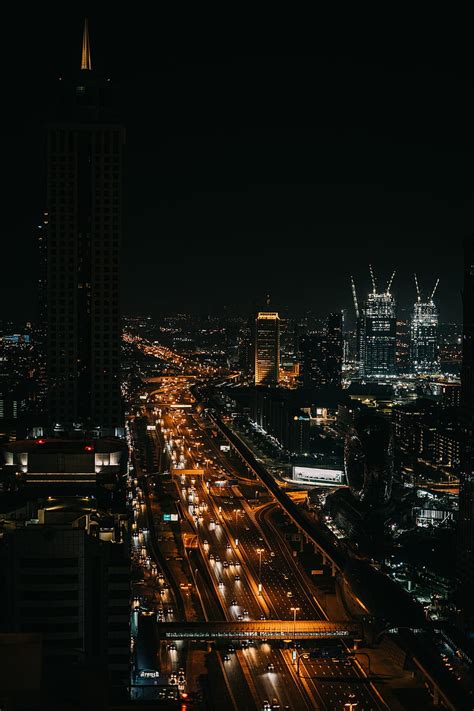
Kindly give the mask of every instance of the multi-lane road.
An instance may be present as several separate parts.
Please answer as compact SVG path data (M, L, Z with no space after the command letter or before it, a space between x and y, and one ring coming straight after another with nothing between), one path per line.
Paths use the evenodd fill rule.
M152 460L161 468L169 465L178 509L184 520L187 531L193 531L192 546L187 552L192 583L197 589L203 619L248 620L252 619L315 620L326 618L324 611L311 584L299 568L292 551L272 520L271 513L276 504L267 493L216 446L205 418L193 410L190 388L196 378L164 378L142 409L148 418L151 446L156 449ZM230 702L236 708L345 709L351 705L359 711L386 707L358 662L349 656L337 661L304 658L305 648L295 648L289 639L285 645L260 641L249 647L235 643L228 647L216 648L217 658ZM158 650L163 668L175 669L189 662L184 645L178 644L176 650L172 648ZM253 501L249 499L250 487L259 491L259 498ZM149 496L148 488L144 486L142 496ZM161 350L157 357L167 356Z

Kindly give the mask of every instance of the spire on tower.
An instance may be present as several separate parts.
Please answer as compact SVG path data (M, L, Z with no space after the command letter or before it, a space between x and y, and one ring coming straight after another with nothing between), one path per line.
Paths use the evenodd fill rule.
M84 25L82 47L81 66L81 70L91 71L92 68L91 63L91 59L90 46L88 26L88 21L85 17Z

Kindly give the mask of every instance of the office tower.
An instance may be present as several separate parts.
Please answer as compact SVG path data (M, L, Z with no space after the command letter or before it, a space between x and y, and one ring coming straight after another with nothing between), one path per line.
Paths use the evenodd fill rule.
M427 300L423 300L419 288L417 279L415 274L415 280L417 292L417 300L414 305L411 327L411 360L412 368L415 373L430 374L438 373L440 368L438 332L438 311L433 299L439 280L436 283L431 294Z
M393 478L393 440L391 422L379 415L370 413L361 413L355 418L353 426L349 428L345 438L344 453L344 464L347 481L353 495L362 502L374 508L386 504L391 497Z
M254 346L254 340L253 336L254 326L253 319L249 318L247 323L243 327L239 329L238 340L238 363L240 368L244 375L252 375L254 372L255 361Z
M47 229L43 231L47 241L47 282L46 287L47 343L48 423L57 430L70 430L79 424L100 434L122 434L123 423L120 390L119 252L122 228L122 155L125 131L114 115L110 82L99 77L92 67L87 22L84 31L80 71L75 82L62 81L57 122L49 124L47 130Z
M463 625L472 632L474 628L474 237L469 237L464 244L464 268L463 307L463 345L461 374L460 419L461 439L460 468L459 509L457 539L457 598Z
M279 380L280 354L279 314L276 312L258 312L255 324L255 385L277 385Z
M323 333L308 334L300 338L300 352L302 381L305 387L341 386L343 353L342 318L342 312L328 314Z
M367 377L375 377L392 376L396 374L396 302L390 290L393 279L394 273L387 284L386 290L382 292L378 291L374 274L370 267L373 290L369 294L366 302L360 312L356 306L358 334L357 333L359 367L360 375Z

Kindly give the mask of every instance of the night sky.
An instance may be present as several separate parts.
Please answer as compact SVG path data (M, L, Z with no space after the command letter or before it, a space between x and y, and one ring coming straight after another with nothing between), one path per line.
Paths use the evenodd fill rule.
M430 290L437 276L441 277L438 299L444 321L460 318L461 242L474 229L473 58L464 43L434 41L428 46L408 47L402 42L355 48L343 42L303 41L298 55L283 40L264 50L232 29L228 19L217 41L212 32L192 32L191 22L182 33L179 25L132 16L132 11L114 17L89 13L93 65L121 84L124 122L127 130L127 222L124 243L123 312L157 314L190 308L199 313L221 312L223 307L246 314L254 301L269 292L280 306L323 313L342 306L352 312L349 276L354 274L361 298L370 286L367 264L371 261L383 282L395 268L394 292L403 307L414 299L413 271L417 271L422 287ZM8 23L4 53L11 63L3 79L4 118L3 172L8 178L4 194L2 268L0 318L34 316L36 267L35 228L44 205L42 121L46 119L56 77L73 75L79 65L83 12L65 10L34 15L26 27L19 16Z

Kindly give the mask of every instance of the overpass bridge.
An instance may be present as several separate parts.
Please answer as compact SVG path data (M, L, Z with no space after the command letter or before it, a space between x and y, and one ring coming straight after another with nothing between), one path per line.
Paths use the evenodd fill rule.
M188 639L214 641L225 640L255 640L259 639L270 640L303 640L334 639L341 638L345 639L360 638L361 628L359 624L354 622L344 622L312 621L298 620L294 622L290 620L267 620L263 621L238 621L187 622L157 623L158 638L165 640L181 640Z
M279 485L277 481L273 478L256 458L253 453L237 434L232 430L215 414L209 411L208 415L222 434L245 464L264 485L267 490L274 496L294 523L304 535L307 542L311 542L317 552L321 555L324 565L330 564L333 576L337 572L342 573L346 560L345 554L337 548L337 543L331 539L328 533L314 520L309 520L305 513Z

